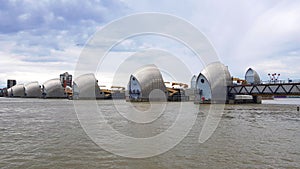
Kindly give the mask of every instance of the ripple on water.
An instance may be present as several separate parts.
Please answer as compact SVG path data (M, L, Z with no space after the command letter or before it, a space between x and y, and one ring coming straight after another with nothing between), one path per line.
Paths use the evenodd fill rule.
M22 99L11 99L7 100L2 98L0 102L0 168L148 168L246 168L300 168L299 159L300 154L299 139L299 125L300 113L295 111L293 105L226 105L224 113L217 129L213 135L203 144L198 143L198 138L208 111L208 107L195 107L185 106L185 111L191 111L197 108L198 118L192 129L184 140L171 150L159 156L145 159L132 159L120 157L105 151L96 145L84 132L77 119L72 102L64 100ZM172 114L173 110L168 110L167 115L163 116L153 125L142 127L126 120L121 116L116 114L115 109L109 108L113 105L111 101L99 101L103 106L106 115L112 114L109 118L109 123L118 130L128 135L133 134L141 136L147 134L154 135L167 129L176 118L176 115Z

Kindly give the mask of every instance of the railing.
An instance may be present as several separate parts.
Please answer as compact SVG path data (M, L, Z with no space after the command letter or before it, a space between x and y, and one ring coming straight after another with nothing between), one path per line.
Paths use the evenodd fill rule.
M228 93L230 94L237 95L241 94L254 95L300 95L300 83L266 83L268 84L264 84L244 85L239 85L229 86L228 89Z
M288 83L286 84L295 83L300 83L300 79L290 79L286 80L275 80L261 81L261 84L285 84Z

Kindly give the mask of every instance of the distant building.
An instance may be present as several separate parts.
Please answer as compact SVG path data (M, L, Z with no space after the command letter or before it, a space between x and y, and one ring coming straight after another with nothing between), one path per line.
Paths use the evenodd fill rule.
M16 85L17 81L16 83L16 80L12 80L10 79L8 80L7 81L7 89L8 89Z
M260 78L257 72L251 68L250 68L246 71L245 78L246 82L249 84L259 84L260 82Z
M60 80L63 87L66 88L67 86L72 87L72 74L71 76L68 72L64 72L66 73L60 74Z
M8 88L7 91L7 95L5 96L9 97L12 97L13 96L12 92L12 88Z
M198 76L194 75L191 80L191 89L196 89L196 85L197 77Z
M0 97L3 97L4 95L4 89L0 89Z

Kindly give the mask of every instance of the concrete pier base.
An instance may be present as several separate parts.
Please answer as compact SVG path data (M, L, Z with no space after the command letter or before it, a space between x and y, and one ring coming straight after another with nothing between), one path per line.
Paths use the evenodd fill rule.
M262 96L253 96L253 102L257 104L261 104L262 102Z

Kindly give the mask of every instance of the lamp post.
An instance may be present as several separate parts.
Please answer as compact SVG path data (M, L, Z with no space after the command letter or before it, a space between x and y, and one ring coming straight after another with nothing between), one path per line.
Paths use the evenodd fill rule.
M268 75L270 78L270 82L273 83L271 82L275 83L279 81L278 79L279 79L280 74L278 73L279 74L275 73L272 74L268 73Z

